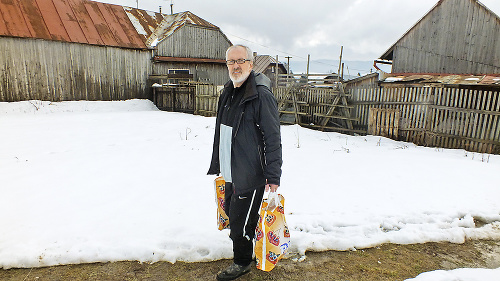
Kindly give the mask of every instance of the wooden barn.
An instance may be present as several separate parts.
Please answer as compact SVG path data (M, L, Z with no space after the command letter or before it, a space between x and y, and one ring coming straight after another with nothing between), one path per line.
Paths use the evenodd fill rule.
M384 53L380 58L383 62L392 63L392 73L437 73L468 74L485 74L500 73L500 18L480 2L476 0L440 0L437 4Z
M429 146L465 149L470 151L500 154L500 18L477 0L441 0L375 62L375 66L379 62L392 64L392 73L380 72L380 78L375 75L366 76L347 82L346 91L350 95L349 103L352 107L351 116L357 120L353 122L354 128L367 131L367 133Z
M216 26L190 12L184 12L171 15L164 15L164 19L159 25L155 27L153 32L147 36L146 44L149 48L154 49L154 54L153 75L178 74L187 74L195 81L205 82L216 85L221 85L225 83L229 80L225 63L225 53L228 47L232 44L220 29ZM134 9L127 7L127 11L131 17L134 17ZM133 20L133 22L139 31L141 22ZM147 14L143 14L142 18L147 21L152 21L155 19L149 19Z
M35 99L56 101L71 100L119 100L135 98L152 98L151 83L150 79L152 75L184 74L189 80L200 80L218 84L223 83L228 79L224 64L225 52L230 43L219 28L188 12L171 15L86 0L17 0L19 1L0 1L0 49L2 53L0 57L0 101L17 101Z

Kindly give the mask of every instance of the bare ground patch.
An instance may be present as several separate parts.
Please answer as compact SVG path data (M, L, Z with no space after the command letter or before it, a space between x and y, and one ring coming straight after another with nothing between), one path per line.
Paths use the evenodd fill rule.
M444 243L433 243L402 245L388 244L373 248L354 251L307 252L305 260L298 262L291 258L280 261L277 267L269 273L264 272L254 269L248 274L240 278L241 281L274 280L402 280L414 277L423 272L441 269L452 269L466 267L496 268L500 267L500 241L488 240L469 240L462 244ZM190 263L178 262L174 264L166 262L159 262L151 264L128 261L109 263L100 263L56 266L40 268L0 270L0 281L55 281L70 280L74 281L83 280L125 281L215 280L216 273L230 264L230 259L212 262L200 263Z

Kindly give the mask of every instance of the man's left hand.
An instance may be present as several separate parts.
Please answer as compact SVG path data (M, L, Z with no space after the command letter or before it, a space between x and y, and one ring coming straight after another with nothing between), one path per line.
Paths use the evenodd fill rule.
M265 189L266 192L270 190L272 192L276 192L279 186L280 185L270 184L266 184Z

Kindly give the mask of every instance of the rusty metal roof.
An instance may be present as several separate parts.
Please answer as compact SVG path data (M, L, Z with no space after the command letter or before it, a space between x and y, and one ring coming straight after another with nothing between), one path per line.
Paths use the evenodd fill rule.
M86 0L5 0L0 2L0 36L6 36L44 39L98 45L145 49L146 45L137 33L134 27L128 18L122 6L108 4Z
M0 36L33 38L98 45L143 49L154 47L156 43L169 36L185 24L189 24L218 29L218 27L189 12L178 13L173 15L169 15L116 5L86 0L1 0L0 5Z
M132 23L141 35L145 42L146 45L151 48L156 46L160 42L171 35L181 27L188 24L204 27L206 28L219 29L218 27L188 11L171 15L159 14L143 11L139 11L136 9L125 7L125 10Z
M385 74L385 77L380 81L387 83L429 83L442 84L469 85L483 85L500 86L500 74L473 75L461 74L427 74Z
M274 66L277 63L284 68L286 73L286 69L285 64L276 60L276 59L269 55L259 55L254 58L254 65L253 70L258 73L260 72L264 72L270 65Z

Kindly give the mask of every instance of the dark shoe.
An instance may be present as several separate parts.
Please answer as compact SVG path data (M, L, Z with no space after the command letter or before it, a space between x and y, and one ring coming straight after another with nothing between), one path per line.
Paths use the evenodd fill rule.
M226 281L233 280L251 271L251 264L244 266L238 265L234 263L231 265L223 271L219 272L217 275L217 280L220 281Z

